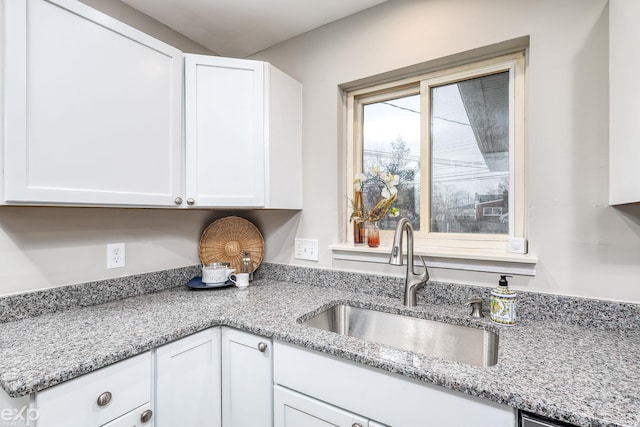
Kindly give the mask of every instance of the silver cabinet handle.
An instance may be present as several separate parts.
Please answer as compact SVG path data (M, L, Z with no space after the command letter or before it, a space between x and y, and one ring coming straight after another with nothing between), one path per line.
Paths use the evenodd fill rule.
M104 392L98 396L97 401L98 406L102 407L108 405L112 398L112 393L108 391L107 391L105 392Z
M267 348L267 344L264 342L260 342L257 347L260 352L265 352Z
M189 205L193 205L195 204L195 200L192 198L188 198L187 200L187 204Z
M352 427L361 427L363 426L359 423L354 423L353 422Z
M174 201L176 205L179 205L183 203L183 199L180 197L176 197Z
M144 423L145 423L151 420L153 413L151 410L146 410L144 411L143 411L140 417L141 422Z

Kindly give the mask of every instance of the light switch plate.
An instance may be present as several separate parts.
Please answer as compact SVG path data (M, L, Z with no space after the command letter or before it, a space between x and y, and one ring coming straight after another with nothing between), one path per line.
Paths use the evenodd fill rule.
M523 238L510 237L509 240L509 246L508 250L512 253L525 254L527 253L527 240Z
M317 261L319 260L318 253L318 239L302 239L296 238L295 241L294 258L299 259Z

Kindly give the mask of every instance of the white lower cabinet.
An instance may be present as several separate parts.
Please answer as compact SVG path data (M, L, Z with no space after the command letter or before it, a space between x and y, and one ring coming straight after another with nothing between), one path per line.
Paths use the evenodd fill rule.
M273 405L272 344L270 339L234 329L222 327L222 427L272 427Z
M148 412L144 416L147 422L142 424L141 416L148 409L151 395L151 353L147 352L130 358L94 372L34 394L30 413L37 421L37 427L96 427L106 425L111 426L151 426L153 414ZM119 423L123 416L126 421Z
M205 330L167 344L156 349L155 354L155 392L154 407L156 427L196 426L201 427L221 427L221 382L220 327Z
M215 327L169 343L155 350L155 383L154 414L156 427L196 426L201 427L268 427L272 426L273 394L271 340L249 333L226 327Z
M275 427L327 427L331 426L340 427L383 427L383 425L376 423L365 418L309 397L276 385L274 388L274 423Z
M0 392L0 406L28 419L30 427L175 427L179 426L218 427L377 427L400 426L448 427L474 426L513 427L517 425L516 411L511 407L418 381L296 346L227 327L215 327L194 334L88 374L26 397L12 399ZM14 425L26 426L26 421Z
M368 427L384 425L399 426L450 427L473 426L516 427L516 411L511 407L421 382L285 343L274 342L274 381L276 385L275 404L275 427L292 426L300 427L335 426L357 427L359 423Z

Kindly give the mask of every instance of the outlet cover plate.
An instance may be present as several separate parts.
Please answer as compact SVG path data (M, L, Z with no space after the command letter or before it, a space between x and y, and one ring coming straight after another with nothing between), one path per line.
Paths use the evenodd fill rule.
M115 243L113 244L107 244L107 269L121 268L125 267L125 243Z

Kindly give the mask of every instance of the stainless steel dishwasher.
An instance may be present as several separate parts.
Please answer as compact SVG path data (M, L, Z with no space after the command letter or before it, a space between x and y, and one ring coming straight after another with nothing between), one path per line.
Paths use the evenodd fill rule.
M519 415L519 427L570 427L573 425L557 421L551 420L531 414L520 412Z

